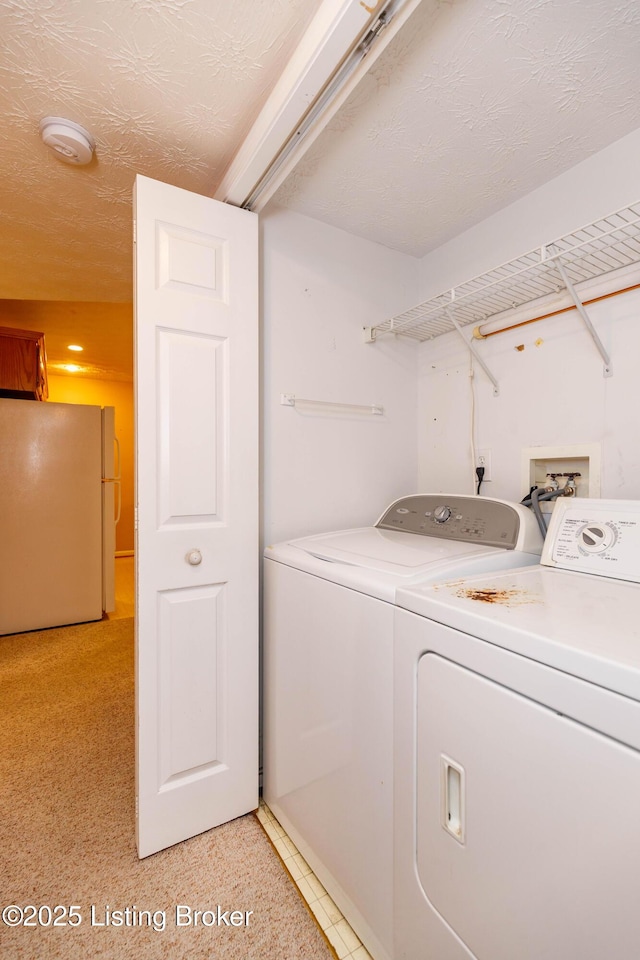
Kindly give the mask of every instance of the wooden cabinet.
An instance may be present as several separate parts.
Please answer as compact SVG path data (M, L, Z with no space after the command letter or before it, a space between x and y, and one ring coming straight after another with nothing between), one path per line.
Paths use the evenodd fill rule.
M0 397L24 399L46 400L48 395L44 333L0 326Z

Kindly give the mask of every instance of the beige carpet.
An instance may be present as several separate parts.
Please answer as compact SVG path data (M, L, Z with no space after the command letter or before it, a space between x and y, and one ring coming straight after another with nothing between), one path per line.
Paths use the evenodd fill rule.
M0 906L78 906L82 922L75 926L10 927L0 920L0 957L4 960L26 960L108 958L218 960L329 960L335 958L255 817L251 814L140 862L136 857L134 834L133 620L118 620L0 638ZM177 904L204 911L252 911L247 926L176 926ZM105 921L107 910L121 912L123 926L97 926ZM150 926L141 911L159 912ZM48 922L46 909L39 918Z

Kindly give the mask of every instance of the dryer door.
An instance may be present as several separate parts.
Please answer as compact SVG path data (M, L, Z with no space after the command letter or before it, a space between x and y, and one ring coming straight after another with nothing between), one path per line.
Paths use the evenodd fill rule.
M620 960L637 959L640 939L640 912L637 907L637 865L640 854L638 799L640 795L640 753L432 652L421 656L418 666L417 783L417 869L424 892L436 910L478 959L487 960L600 960L608 955Z

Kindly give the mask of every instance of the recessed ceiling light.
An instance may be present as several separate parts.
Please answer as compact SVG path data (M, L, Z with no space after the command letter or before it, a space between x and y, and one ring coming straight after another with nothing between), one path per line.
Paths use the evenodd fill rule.
M73 364L66 364L62 366L66 370L70 372L77 372L81 370L82 369L79 365Z
M75 344L70 344L72 345L68 345L68 349L75 352L81 352L83 351L83 347L79 345Z

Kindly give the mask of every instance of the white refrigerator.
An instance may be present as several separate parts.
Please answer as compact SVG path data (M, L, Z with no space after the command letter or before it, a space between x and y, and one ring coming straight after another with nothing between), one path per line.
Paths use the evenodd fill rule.
M115 408L0 398L0 635L101 619L104 612L115 610L115 531L120 505L119 462L116 468Z

